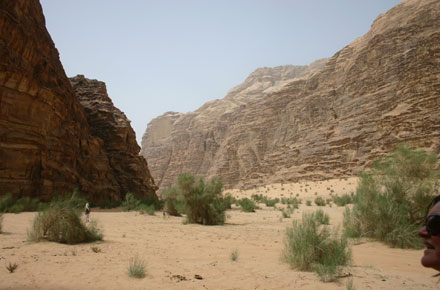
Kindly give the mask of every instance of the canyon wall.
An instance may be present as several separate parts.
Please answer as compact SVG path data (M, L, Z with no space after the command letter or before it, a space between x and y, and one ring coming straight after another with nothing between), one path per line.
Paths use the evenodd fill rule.
M221 176L227 187L246 187L277 182L291 182L303 179L322 179L356 175L379 156L391 151L398 143L403 142L424 148L431 152L440 154L440 2L435 0L405 0L376 19L367 33L342 49L314 71L292 79L276 80L283 72L283 68L268 68L257 70L241 85L231 90L224 99L208 102L196 111L185 114L170 112L158 117L150 122L143 137L141 154L147 159L152 174L161 189L173 184L180 173L187 172L206 177Z
M55 196L70 193L76 187L87 198L92 201L104 199L119 200L125 195L125 188L119 181L118 171L112 168L112 158L108 155L102 139L92 134L93 130L90 126L83 108L77 99L59 59L59 54L45 26L45 21L40 3L36 0L15 0L13 1L0 1L0 194L12 193L16 197L28 196L48 200ZM155 194L156 187L148 180L143 188L137 188L135 193L151 195L152 198L157 198Z

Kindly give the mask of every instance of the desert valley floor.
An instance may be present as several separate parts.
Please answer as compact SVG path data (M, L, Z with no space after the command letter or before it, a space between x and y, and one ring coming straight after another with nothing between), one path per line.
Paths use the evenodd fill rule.
M0 289L347 289L347 282L352 278L354 289L436 289L440 287L439 279L431 276L436 273L419 265L423 250L410 250L394 249L377 242L366 240L352 241L353 261L337 282L323 284L315 273L292 270L281 258L285 229L296 219L300 219L303 211L316 211L317 205L305 206L305 200L313 201L316 196L329 197L332 190L333 194L354 193L357 183L355 178L316 182L304 182L292 184L276 184L248 191L228 190L236 197L249 196L254 193L260 193L269 197L298 196L303 202L290 218L283 218L279 210L262 205L256 213L245 213L236 208L227 211L227 220L225 226L205 226L182 223L183 217L163 217L162 212L156 212L156 216L142 215L136 212L106 211L93 210L91 216L104 230L104 241L89 244L67 245L48 242L32 243L26 242L27 232L36 213L4 214L3 232L0 236ZM130 278L127 273L130 260L136 256L146 261L147 276L141 279ZM344 207L328 206L321 207L330 217L330 225L335 226L342 225ZM10 263L18 263L18 269L10 274L5 267ZM236 249L239 255L236 261L231 261L231 254ZM91 251L93 246L99 248L100 252Z

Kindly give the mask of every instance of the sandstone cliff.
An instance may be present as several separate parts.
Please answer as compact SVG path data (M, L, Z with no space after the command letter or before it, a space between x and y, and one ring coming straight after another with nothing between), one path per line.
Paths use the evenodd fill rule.
M270 77L260 78L269 85L259 93L252 84L236 87L223 99L207 103L196 111L188 114L168 113L151 121L143 137L142 152L149 164L153 177L161 188L171 185L181 172L190 172L206 177L221 176L227 187L247 187L259 184L294 181L301 179L320 179L355 175L376 157L392 150L397 143L403 142L422 147L440 154L440 2L436 0L406 0L377 18L368 33L348 45L328 60L323 68L314 73L270 89ZM241 91L243 95L239 97L234 93ZM264 86L257 84L256 88Z
M95 80L88 79L81 75L69 79L72 85L76 95L82 106L84 107L88 122L90 126L92 135L98 137L104 141L103 148L109 160L110 166L114 172L116 180L121 189L122 193L132 192L142 196L153 194L156 187L150 173L145 159L139 155L140 148L136 140L136 135L124 113L114 106L112 101L108 96L105 83Z
M17 197L26 196L38 197L43 200L48 200L57 195L71 192L73 188L77 188L91 200L109 199L118 200L125 194L124 189L118 182L118 172L112 168L102 139L93 136L83 108L77 99L60 62L58 52L46 28L41 6L37 0L16 0L12 1L0 1L0 194L11 193ZM156 199L155 188L151 186L135 191L139 193L147 193Z

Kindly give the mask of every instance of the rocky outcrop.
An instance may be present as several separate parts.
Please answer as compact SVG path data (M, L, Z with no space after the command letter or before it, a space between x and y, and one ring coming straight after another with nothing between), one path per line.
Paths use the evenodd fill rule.
M244 93L241 98L233 93L245 90L234 89L223 99L207 103L196 111L186 114L168 113L153 120L148 126L142 142L142 153L148 161L153 176L161 188L172 185L181 172L191 172L205 177L221 176L227 187L248 187L259 184L294 181L301 179L321 179L355 175L378 156L386 153L393 149L397 143L404 142L425 148L432 152L440 153L440 9L440 2L435 0L406 0L378 17L367 34L348 45L328 60L323 68L314 73L270 89L270 81L262 94L256 92L248 99ZM250 83L246 88L254 88Z
M17 197L26 196L37 197L43 200L49 200L54 196L69 193L76 187L90 200L110 199L119 200L125 193L118 182L118 173L112 168L102 139L93 136L83 108L77 98L59 60L59 55L50 36L45 27L45 21L41 6L37 0L15 0L13 1L0 1L0 194L11 193ZM156 198L153 186L144 191Z
M109 160L110 166L114 172L116 180L123 193L132 192L140 196L153 195L156 188L154 181L151 176L145 159L139 155L140 148L136 140L136 135L124 113L114 106L112 101L108 96L106 87L104 82L87 79L82 74L69 79L78 99L85 110L88 122L90 126L92 135L98 137L104 141L103 147Z

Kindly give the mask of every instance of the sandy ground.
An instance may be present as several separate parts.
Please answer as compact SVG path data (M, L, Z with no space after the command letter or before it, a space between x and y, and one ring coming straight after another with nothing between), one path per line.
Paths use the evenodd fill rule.
M66 245L49 242L31 243L26 242L26 232L31 226L35 213L5 214L3 224L4 233L0 234L0 289L347 289L348 279L353 279L354 289L440 289L438 278L432 278L433 270L423 268L419 263L423 250L410 250L392 249L378 242L364 241L352 245L353 263L343 272L351 277L340 278L338 282L322 283L314 273L294 271L281 260L285 230L295 219L299 219L303 211L315 211L317 206L305 206L306 199L313 201L316 196L328 197L332 194L354 193L356 186L356 178L316 182L304 182L296 184L277 184L246 191L228 191L239 197L262 193L270 197L297 196L304 202L290 218L281 219L281 211L263 206L255 213L243 213L237 207L227 212L227 223L223 226L184 225L180 217L163 217L159 211L155 216L141 215L135 212L102 212L92 211L91 218L98 222L104 230L104 241L77 245ZM147 266L147 276L142 279L130 278L127 274L129 262L135 255L144 260ZM330 223L335 226L341 224L344 208L333 206L320 207L330 216ZM10 263L18 263L18 269L10 274L5 267ZM231 261L231 254L236 249L239 254L237 261ZM98 247L102 252L94 253L91 247Z

